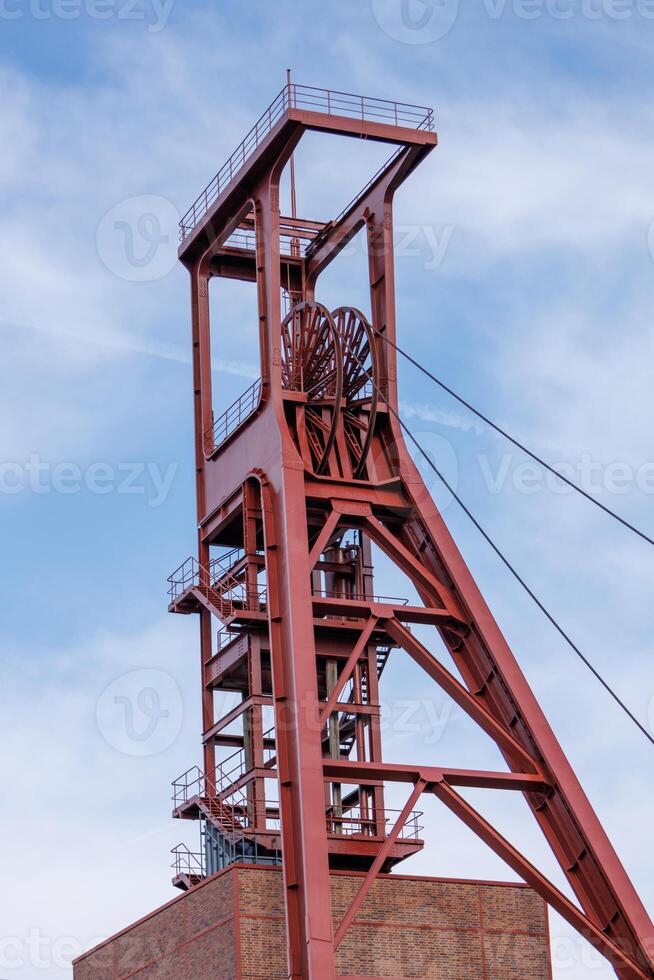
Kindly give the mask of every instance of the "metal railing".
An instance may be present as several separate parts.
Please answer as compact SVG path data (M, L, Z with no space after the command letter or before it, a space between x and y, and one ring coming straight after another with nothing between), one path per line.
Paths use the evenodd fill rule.
M216 419L205 434L206 446L206 452L211 453L221 446L232 433L255 412L260 403L262 390L262 380L259 378L221 415Z
M171 603L176 601L187 590L197 586L213 590L224 605L237 605L241 608L247 609L257 605L265 604L267 596L267 588L265 584L250 585L233 570L245 554L241 549L234 549L227 554L211 560L208 568L204 566L193 556L186 559L167 579L169 585L168 592Z
M215 830L213 863L215 867L207 869L207 860L202 862L205 871L213 871L246 857L253 849L252 837L254 832L254 825L257 821L246 797L241 793L233 793L229 801L220 799L215 783L197 767L193 767L173 782L173 801L175 808L195 798L204 824L203 837L205 841L205 853L208 838L207 829L210 824ZM187 862L194 866L191 858L182 850L180 856L181 865ZM256 861L256 842L254 846Z
M214 590L222 603L243 609L250 609L265 606L267 599L267 587L266 583L249 584L237 573L232 573L231 568L225 566L222 558L212 560L209 569L201 565L194 556L190 556L167 579L169 584L168 593L171 602L175 602L187 590L196 586L202 586ZM333 591L318 587L312 587L312 595L316 598L320 598L398 606L409 606L409 599L404 597L392 597L380 595L366 595L362 593L345 593ZM242 554L239 548L229 554ZM226 637L224 642L231 642Z
M228 159L194 202L180 221L180 241L184 241L242 169L249 158L268 135L289 108L304 109L332 116L341 116L420 130L434 131L434 113L430 108L354 94L291 83L283 88Z
M180 240L184 241L200 220L243 167L248 159L282 116L288 107L288 86L285 86L265 111L235 150L187 211L180 223Z
M366 121L373 121L419 130L434 131L434 114L431 108L383 99L292 83L290 87L290 98L291 108L302 108L328 115L360 119Z
M223 832L239 837L259 833L276 833L281 827L277 801L263 801L255 808L240 790L222 796L217 781L202 772L199 767L195 766L173 781L173 802L175 810L196 797L206 800L208 810L212 806L220 809L220 822ZM400 810L358 806L346 808L340 813L335 805L328 805L325 809L327 832L351 837L360 836L382 838L388 835L400 814ZM424 815L422 811L412 811L401 828L398 840L419 840L424 827L421 821Z
M245 749L239 748L215 767L215 783L219 792L227 794L232 786L248 771ZM264 768L269 766L276 760L276 747L271 748L264 745L263 752L263 758ZM275 727L273 726L261 735L264 742L274 737Z
M211 562L209 569L201 564L194 556L189 556L167 579L169 584L168 593L170 600L174 601L190 588L197 586L202 586L206 588L213 588L219 580L228 578L230 570L226 569L220 574L221 568L220 559L216 559Z
M196 796L201 796L205 795L206 784L205 775L198 766L193 766L174 780L172 785L173 791L172 799L174 810L183 805Z
M267 598L267 585L259 584L250 587L244 580L234 578L222 583L220 591L222 601L244 610L252 610L258 607L265 607Z
M216 643L215 654L219 653L234 641L242 637L244 634L240 632L234 632L224 626L216 632Z
M256 238L253 232L249 232L236 229L224 243L222 247L227 248L242 249L250 251L254 251L256 247Z
M202 771L197 765L175 779L172 785L173 808L177 809L196 799L205 819L209 819L223 833L239 840L256 833L278 833L281 827L278 802L261 800L255 808L242 790L232 790L228 786L222 793L216 779L216 770L210 775Z
M200 583L202 567L195 557L191 556L184 561L167 579L169 585L168 592L171 602L175 601L181 595L189 588Z
M401 810L376 810L372 808L366 809L358 807L338 815L335 807L330 807L326 816L328 833L352 837L375 837L382 838L388 835L400 814ZM420 821L424 815L422 811L412 811L403 825L398 836L398 840L420 840L420 834L424 828Z
M173 791L172 798L174 809L184 805L197 798L199 803L207 807L220 822L224 831L228 833L239 833L246 829L248 804L248 800L240 791L231 795L228 801L222 799L214 778L203 772L198 766L193 766L179 777L172 783Z
M184 844L178 844L172 850L173 861L171 866L174 870L176 877L186 876L191 877L206 877L205 855L200 852L193 852Z
M280 233L280 251L283 256L290 256L303 257L309 249L313 239L308 240L300 239L292 233ZM256 238L253 232L241 230L237 230L225 241L222 247L237 249L254 252L256 248Z
M331 591L320 588L312 588L312 595L317 598L338 599L346 601L352 601L382 604L407 606L410 599L404 598L381 596L369 596L358 593L344 593Z
M216 583L229 574L237 563L244 558L245 552L243 548L237 547L211 559L209 565L210 573L212 582Z
M220 800L228 807L236 808L239 812L250 805L240 790L231 791L231 788L245 770L240 771L237 779L232 778L238 768L238 764L232 766L231 770L225 771L224 766L234 758L230 756L223 764L218 764L210 774L205 773L197 766L192 767L173 781L172 786L173 791L172 798L174 810L197 797L201 798L210 797ZM274 758L274 750L268 750L272 754ZM269 737L269 733L265 733L264 737Z

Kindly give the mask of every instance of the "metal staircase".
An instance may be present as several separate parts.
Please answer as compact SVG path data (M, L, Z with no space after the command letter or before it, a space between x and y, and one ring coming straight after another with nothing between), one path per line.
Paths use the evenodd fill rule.
M266 584L257 583L253 588L246 583L248 559L241 549L234 549L219 558L212 559L208 567L201 564L192 556L185 560L168 578L169 610L173 612L187 613L196 612L198 603L206 608L225 625L229 625L240 610L265 608L267 593Z
M192 886L201 869L201 877L212 874L237 861L250 863L279 864L281 860L278 841L279 827L278 804L268 804L262 800L258 808L238 786L239 781L246 773L245 752L241 750L228 758L210 777L195 765L173 782L173 816L180 819L202 820L202 833L204 844L204 856L201 860L183 845L174 850L177 873L173 883L182 890ZM271 770L275 763L274 755L266 763ZM265 736L270 740L273 728ZM270 828L270 822L278 824ZM236 765L231 765L236 757Z
M340 740L340 749L342 758L348 758L352 750L356 735L355 725L356 721L355 715L346 715L341 718L339 730ZM376 651L376 657L378 678L380 678L388 662L392 648L390 645L379 645ZM362 701L368 703L368 686L366 673L363 671L361 682ZM351 692L348 699L349 703L354 703L354 692Z

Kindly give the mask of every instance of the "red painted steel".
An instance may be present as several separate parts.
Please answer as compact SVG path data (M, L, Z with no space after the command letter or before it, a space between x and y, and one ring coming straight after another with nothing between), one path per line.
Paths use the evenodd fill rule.
M376 337L363 313L347 305L331 312L314 301L319 275L362 228L367 233L372 327L394 342L393 195L437 142L431 110L289 83L182 220L180 256L191 277L198 532L198 554L170 576L170 610L199 615L203 695L204 765L176 782L175 816L204 821L205 854L176 849L176 884L190 888L217 858L273 862L283 855L290 978L335 978L335 949L376 876L422 847L415 805L424 791L436 796L610 959L622 980L654 978L651 922L410 458L398 423L385 405L398 409L395 351ZM382 758L379 680L393 650L402 650L495 740L507 763L506 773L389 765ZM395 144L392 157L334 221L324 223L280 215L280 178L308 129ZM262 377L217 421L213 414L209 289L213 276L257 283ZM577 908L457 794L455 786L522 792L577 897ZM373 543L408 577L424 606L375 595L371 556ZM366 870L362 888L334 936L331 911L329 868ZM434 625L461 674L458 680L410 631L409 623ZM407 782L410 796L398 817L384 807L384 783ZM239 705L215 717L215 692L231 692Z

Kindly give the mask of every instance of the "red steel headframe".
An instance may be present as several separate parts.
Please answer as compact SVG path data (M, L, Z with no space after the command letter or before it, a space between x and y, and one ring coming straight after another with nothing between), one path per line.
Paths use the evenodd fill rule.
M212 683L232 670L240 653L213 653L212 624L216 617L230 626L249 649L246 705L254 748L239 778L254 788L232 820L256 824L266 776L278 777L290 977L317 980L338 976L338 947L377 874L401 856L404 827L423 793L433 794L610 960L621 980L654 979L653 926L407 451L399 424L385 404L398 408L394 349L375 337L363 315L348 306L331 313L315 301L319 276L361 229L367 234L372 328L396 341L392 210L394 192L438 142L430 110L289 83L183 220L180 256L191 276L199 553L191 575L173 595L172 609L200 612L204 697L206 789L191 803L219 823L224 796L211 782L216 737L230 745L227 725L239 712L214 720ZM377 664L390 647L402 649L497 743L507 764L504 773L393 765L382 761ZM327 224L280 214L280 175L307 130L381 141L397 148L385 166L337 219ZM208 282L217 275L257 283L262 379L217 422L213 416ZM578 902L570 901L456 791L467 786L521 792L546 837ZM365 556L373 542L416 587L422 607L374 596ZM367 869L360 892L336 930L332 922L329 868L337 862ZM410 623L433 624L460 672L461 682L411 632ZM407 783L407 804L395 819L381 821L384 782ZM339 563L349 559L346 534L359 535L358 586L343 587ZM355 810L360 826L373 827L366 853L343 839L343 825ZM212 547L233 542L242 549L229 573L212 571ZM263 733L262 710L275 707L275 746ZM256 830L269 849L273 831ZM271 669L272 692L262 677ZM358 787L344 798L343 786Z

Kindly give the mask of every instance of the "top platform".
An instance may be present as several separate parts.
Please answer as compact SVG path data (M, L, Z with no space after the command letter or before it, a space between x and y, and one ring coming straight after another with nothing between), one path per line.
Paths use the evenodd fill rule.
M245 176L250 164L254 165L287 124L298 124L306 128L403 145L433 145L437 142L433 109L399 102L291 83L284 87L215 176L196 199L180 221L180 256L184 254L215 211L220 200Z

